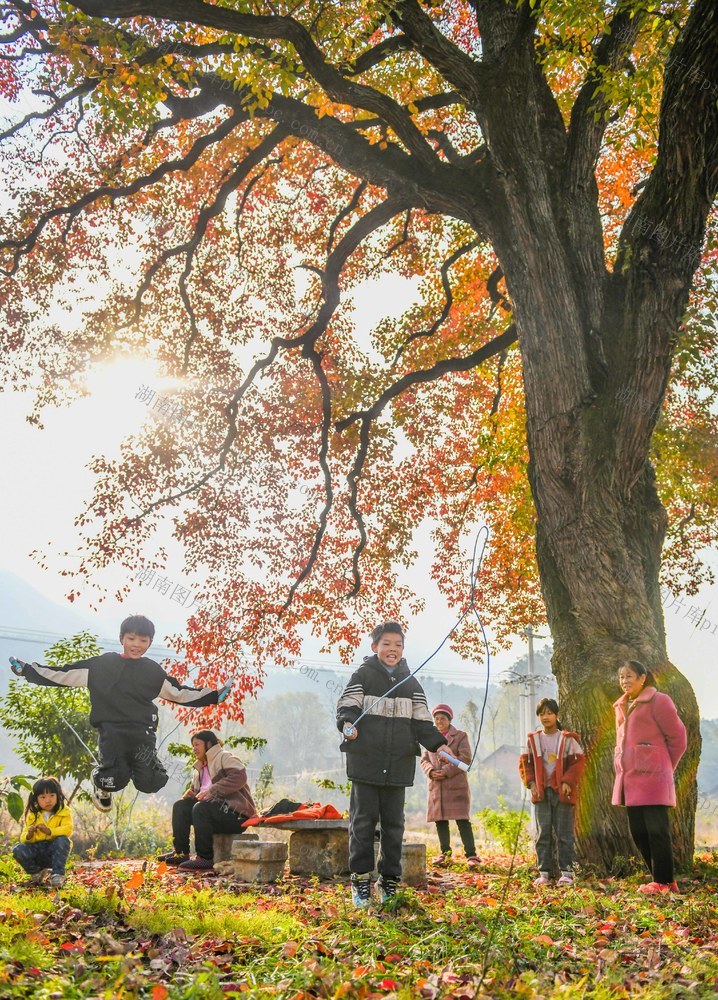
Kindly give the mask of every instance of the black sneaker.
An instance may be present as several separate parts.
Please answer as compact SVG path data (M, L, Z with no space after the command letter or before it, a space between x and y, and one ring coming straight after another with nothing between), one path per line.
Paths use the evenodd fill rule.
M197 857L189 859L179 864L178 868L182 871L208 871L213 870L213 862L211 859L207 859L197 856Z
M383 903L396 897L399 885L399 880L391 877L380 876L377 882L377 891L379 902Z
M160 855L156 858L159 862L163 862L169 866L178 866L189 860L189 853L180 853L173 851L171 851Z
M368 908L371 904L371 874L361 875L352 872L351 879L351 892L353 904L358 907L364 909Z
M101 789L93 785L90 795L92 802L99 811L106 813L110 811L112 806L112 800L111 793Z

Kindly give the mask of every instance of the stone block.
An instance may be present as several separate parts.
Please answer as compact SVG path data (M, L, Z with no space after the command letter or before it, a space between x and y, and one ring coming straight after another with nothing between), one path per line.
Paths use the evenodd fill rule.
M258 841L260 837L255 833L215 833L213 836L213 858L215 863L227 861L231 859L232 855L233 843L238 842Z
M348 831L344 829L297 830L291 834L289 845L289 869L291 874L303 876L316 876L320 878L327 878L348 873L349 869L348 846Z
M426 879L426 845L422 843L403 842L401 859L402 867L402 882L408 885L422 884ZM375 863L374 878L378 877L378 871L376 867L380 848L379 842L375 842Z
M234 843L232 849L232 857L226 865L232 865L232 873L243 881L264 883L274 881L283 875L288 849L285 843L274 841L245 841L239 840Z

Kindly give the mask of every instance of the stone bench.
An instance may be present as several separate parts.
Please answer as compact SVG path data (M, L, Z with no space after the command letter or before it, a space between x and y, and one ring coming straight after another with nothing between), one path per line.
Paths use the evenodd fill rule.
M260 832L263 828L289 831L291 835L289 841L289 870L291 874L304 877L314 876L324 879L349 874L348 834L349 820L288 820L281 822L254 825L248 829ZM402 846L402 880L409 884L418 884L426 879L426 844L404 842ZM379 845L375 842L375 859L378 855Z
M327 878L348 873L348 820L320 820L287 820L282 822L262 824L249 828L258 831L263 828L290 831L289 848L289 870L291 874L307 877L312 876Z

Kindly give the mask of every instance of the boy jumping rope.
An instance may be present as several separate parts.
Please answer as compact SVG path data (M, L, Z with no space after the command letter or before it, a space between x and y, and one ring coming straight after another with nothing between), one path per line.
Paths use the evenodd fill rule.
M429 750L436 751L448 741L434 726L423 689L411 674L403 656L404 635L399 623L389 622L378 626L371 634L373 656L365 658L363 665L352 675L338 702L336 724L345 737L340 749L347 753L347 774L351 781L349 847L352 900L357 907L366 908L371 905L371 874L374 868L374 833L376 825L380 821L380 848L378 892L380 903L395 896L401 874L401 855L404 826L405 788L413 784L420 743Z
M121 653L109 652L57 668L10 658L13 672L32 683L44 686L75 686L88 688L91 702L90 723L98 730L99 766L92 772L93 802L100 811L107 812L111 809L111 793L123 789L131 779L138 792L155 793L167 783L169 776L156 754L157 707L153 700L158 697L189 707L201 707L222 703L231 691L232 681L227 682L220 690L183 686L157 663L145 655L154 637L156 627L145 616L133 615L124 620L120 628Z

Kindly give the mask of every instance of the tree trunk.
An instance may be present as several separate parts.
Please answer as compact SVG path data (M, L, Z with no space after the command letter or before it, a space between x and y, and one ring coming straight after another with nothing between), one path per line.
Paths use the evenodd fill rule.
M692 271L689 267L674 268L665 247L635 246L631 265L620 255L612 273L607 270L591 158L576 159L541 78L531 72L530 57L517 48L504 57L514 64L491 95L482 129L492 154L492 212L487 224L506 279L522 356L530 482L537 515L537 562L554 645L552 667L558 682L563 723L581 734L590 758L576 819L580 860L609 872L616 857L634 855L624 809L611 806L615 736L613 703L620 694L616 671L630 657L642 661L674 701L688 730L689 748L678 771L674 845L678 863L684 866L692 859L697 767L700 752L699 713L691 686L667 660L658 577L667 520L648 457L651 438L668 381L675 337L687 300ZM675 222L691 242L700 237L700 210ZM524 90L511 90L512 81L521 81Z
M616 858L635 854L624 809L611 806L615 736L613 703L620 694L616 672L625 659L640 659L656 676L660 689L671 695L688 730L689 748L678 771L674 845L679 866L689 865L693 851L696 775L700 751L699 712L691 686L667 659L658 577L667 518L656 491L654 473L647 457L649 434L643 434L647 407L657 413L665 383L654 371L645 398L616 400L624 376L618 364L604 379L601 391L592 390L590 347L570 280L556 281L557 274L568 274L568 262L553 260L551 284L539 264L527 287L523 282L509 285L513 301L527 300L525 307L515 306L524 366L530 482L537 513L537 559L548 620L554 641L553 670L558 682L563 723L583 736L589 760L577 814L578 858L604 872L610 872ZM555 366L556 346L573 338L577 350L561 351L562 366ZM647 444L639 473L635 472L642 434ZM624 434L635 424L635 433L627 445Z
M658 580L658 562L661 540L653 527L662 511L654 491L651 470L647 466L644 489L639 490L627 517L607 527L580 509L574 509L575 520L570 529L550 534L539 520L537 546L543 592L554 642L553 669L557 679L564 723L585 736L588 763L577 810L578 858L610 873L618 858L637 853L629 835L625 808L611 806L615 733L613 702L620 696L616 673L622 661L629 658L640 659L655 675L660 689L671 696L688 730L688 748L676 773L677 807L673 814L673 843L678 867L689 867L693 855L695 810L697 799L696 775L701 745L698 708L691 685L666 658ZM576 568L567 575L560 568L570 563Z

